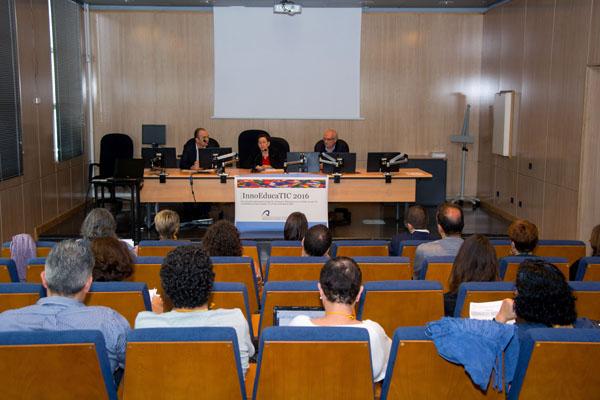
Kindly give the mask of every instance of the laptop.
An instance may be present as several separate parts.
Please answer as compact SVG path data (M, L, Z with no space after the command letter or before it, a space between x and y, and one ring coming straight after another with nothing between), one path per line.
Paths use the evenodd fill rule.
M341 170L342 173L356 173L356 153L349 153L343 152L345 153L325 153L327 154L335 159L340 158L343 160L343 164ZM323 163L323 172L328 173L333 173L335 169L333 165ZM324 156L320 158L325 158Z
M143 178L144 174L144 159L140 158L138 159L115 159L114 179L139 179Z
M325 311L323 307L292 306L274 306L273 325L276 326L288 326L295 317L299 315L304 315L310 318L319 318L325 316Z

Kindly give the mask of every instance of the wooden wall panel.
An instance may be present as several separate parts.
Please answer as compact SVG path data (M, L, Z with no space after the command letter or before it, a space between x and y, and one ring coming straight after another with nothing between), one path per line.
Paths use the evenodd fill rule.
M542 180L545 178L546 150L548 123L548 95L550 83L550 71L555 0L542 0L528 3L525 28L524 43L524 56L523 79L520 115L519 152L519 172Z
M44 176L41 180L42 194L42 201L41 205L42 209L42 221L49 221L58 216L58 197L57 178L56 173Z
M517 204L516 215L520 218L526 219L536 224L541 232L541 236L545 236L544 225L543 227L544 205L544 182L540 180L519 174L517 177ZM562 238L569 238L566 236Z
M543 232L542 239L552 239L577 238L577 214L578 192L571 189L554 185L546 182L544 190L544 203Z
M41 180L34 180L24 183L22 188L23 190L24 218L24 232L30 233L34 231L35 227L41 225L43 221L42 214L42 201Z
M23 202L23 196L22 189L19 185L14 187L0 192L0 210L2 214L1 224L2 222L2 236L8 240L13 236L24 231Z
M551 77L549 97L549 124L547 150L546 180L553 184L577 190L579 177L579 169L585 76L585 67L587 59L588 39L590 23L591 0L557 0L555 15L551 70Z
M494 191L496 207L504 211L513 215L516 213L517 182L517 173L514 171L498 167L495 170L495 187Z
M364 164L367 152L396 149L415 155L444 150L449 156L448 193L458 192L460 148L449 143L449 136L460 131L466 102L472 103L471 132L478 136L482 24L482 15L379 13L363 14L361 54L361 110L364 120L356 121L296 120L212 120L213 75L212 14L192 11L116 11L94 10L92 16L93 70L96 90L93 95L95 144L97 158L101 135L111 132L125 132L134 138L135 150L139 155L141 124L146 123L163 123L167 125L168 145L180 149L196 127L203 126L223 145L237 148L237 137L241 131L252 128L265 129L275 136L286 137L293 149L310 150L326 128L333 127L358 155L359 165ZM476 193L477 147L469 153L467 193Z
M57 195L58 207L58 215L67 212L71 207L71 168L65 168L59 170L56 175L57 181L57 187L58 191Z
M589 42L589 46L588 65L600 66L600 0L593 0L593 5L591 25Z

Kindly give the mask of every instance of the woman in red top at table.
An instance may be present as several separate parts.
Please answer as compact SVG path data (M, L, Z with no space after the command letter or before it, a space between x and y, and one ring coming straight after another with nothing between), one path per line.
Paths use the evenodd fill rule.
M285 155L280 153L277 148L271 148L271 137L266 133L261 133L258 137L258 150L253 159L252 169L260 172L268 168L281 169L284 163Z

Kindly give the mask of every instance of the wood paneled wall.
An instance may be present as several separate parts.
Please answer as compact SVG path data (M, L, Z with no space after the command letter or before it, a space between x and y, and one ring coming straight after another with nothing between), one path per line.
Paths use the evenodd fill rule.
M44 0L16 0L16 13L21 100L21 109L23 164L24 176L0 182L0 236L2 241L9 241L13 235L24 232L33 234L35 227L48 222L83 202L86 188L87 161L82 157L60 163L55 163L53 157L52 114L52 99L48 10L48 2ZM35 97L39 98L39 105L35 101Z
M493 156L487 138L491 137L490 117L487 111L492 103L491 94L482 97L481 110L479 168L478 182L480 196L493 202L498 208L515 216L529 219L538 225L544 238L587 238L578 233L578 199L580 187L580 173L586 68L596 55L598 23L591 23L593 6L598 20L598 0L514 0L490 11L484 16L482 74L495 90L516 90L519 99L516 115L518 154L512 158ZM501 48L499 54L488 49ZM491 186L482 183L494 179Z
M266 130L289 141L292 149L310 150L326 128L333 126L358 154L359 165L364 164L367 151L399 150L415 155L423 155L435 151L445 151L449 156L448 193L453 194L459 190L460 147L449 143L449 136L460 132L466 103L472 104L471 132L477 138L479 130L479 106L483 16L474 14L431 14L375 13L362 14L361 109L364 120L357 121L251 120L211 119L213 112L213 30L211 13L190 11L97 11L92 11L94 139L97 158L100 137L109 132L125 132L134 139L136 155L140 152L142 123L167 124L168 145L180 149L196 127L205 126L221 144L237 148L237 137L241 131L254 128ZM469 154L467 193L475 194L477 185L477 146Z

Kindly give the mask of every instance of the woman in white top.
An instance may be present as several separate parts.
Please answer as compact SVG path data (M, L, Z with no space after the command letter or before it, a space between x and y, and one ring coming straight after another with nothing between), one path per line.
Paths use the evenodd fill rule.
M306 316L298 316L291 321L290 326L347 326L367 329L369 334L374 382L380 381L384 379L391 346L391 340L379 324L371 320L357 321L355 315L355 305L359 300L363 290L361 283L362 278L360 269L353 259L345 257L337 257L328 261L323 267L320 274L320 280L318 286L325 313L325 317L312 319Z

